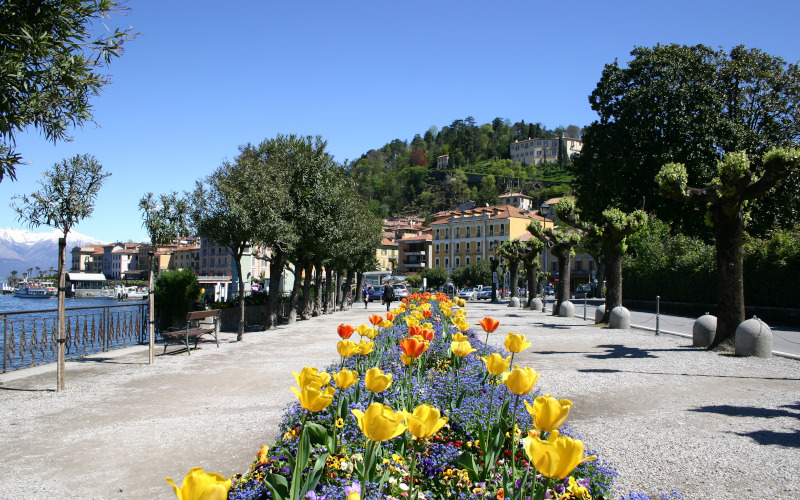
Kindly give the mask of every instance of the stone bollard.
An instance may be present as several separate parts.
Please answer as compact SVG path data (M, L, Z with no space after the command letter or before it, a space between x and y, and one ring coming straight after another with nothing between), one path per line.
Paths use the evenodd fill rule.
M717 326L717 317L707 313L696 320L693 326L693 347L707 347L713 343Z
M630 329L631 322L631 318L630 313L628 309L622 306L618 306L613 308L610 314L609 327L615 329Z
M511 297L509 301L509 306L507 307L518 308L520 307L520 299L517 297Z
M596 309L595 314L595 324L597 324L601 322L605 313L605 304L602 304Z
M754 316L754 317L741 323L737 328L735 334L735 356L756 356L762 358L770 358L772 355L772 333L770 328L761 320Z
M531 301L531 310L534 311L541 312L543 307L543 303L541 299L537 297Z
M568 318L574 317L574 304L570 301L565 301L560 304L559 309L559 316L562 317L570 317Z

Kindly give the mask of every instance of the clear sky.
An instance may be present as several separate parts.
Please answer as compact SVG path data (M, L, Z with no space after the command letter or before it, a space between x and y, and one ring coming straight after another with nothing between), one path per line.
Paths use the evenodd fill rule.
M587 102L605 64L617 61L626 65L633 47L669 43L700 44L727 49L739 44L759 49L793 63L800 60L799 1L587 1L557 2L501 1L292 1L129 0L130 14L112 19L111 26L130 26L141 34L109 68L114 80L93 102L95 123L73 131L74 141L53 146L34 131L17 137L18 150L30 164L17 167L17 182L4 179L0 184L0 198L7 204L13 195L34 192L42 173L61 160L82 153L94 154L111 176L101 190L93 215L73 229L104 241L147 241L137 201L147 192L159 193L192 189L195 180L211 174L224 160L235 158L239 146L286 133L323 136L337 161L352 160L395 139L411 140L415 134L471 116L481 125L497 117L543 123L548 128L573 124L584 127L597 118ZM10 209L0 210L0 227L23 227Z

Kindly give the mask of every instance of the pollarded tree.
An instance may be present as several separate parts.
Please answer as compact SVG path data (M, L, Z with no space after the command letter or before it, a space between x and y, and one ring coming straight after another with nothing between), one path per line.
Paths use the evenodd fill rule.
M58 305L57 390L65 389L65 279L66 241L69 231L80 221L90 216L93 211L96 199L103 182L111 174L102 172L102 165L91 155L85 154L54 164L52 171L44 173L44 180L40 181L41 189L29 196L13 196L12 208L18 213L18 219L34 226L46 225L61 230L64 237L59 238L58 275Z
M157 246L169 244L178 238L189 234L189 211L187 200L174 192L154 197L153 193L147 193L140 199L139 208L144 217L143 225L147 231L153 248L148 256L149 272L149 296L148 296L150 316L148 328L149 344L149 364L154 363L154 336L155 300L154 294L155 286L155 253Z
M582 220L574 198L565 196L556 206L556 213L560 220L566 224L579 229L586 235L591 235L592 239L599 237L602 257L606 271L607 288L605 306L605 314L601 322L608 323L611 311L622 304L622 260L627 249L626 238L646 227L648 216L641 209L628 214L616 208L608 208L603 211L598 223Z
M509 272L511 288L510 293L511 298L518 297L518 281L519 265L523 259L523 243L518 239L511 239L502 242L496 251L496 256L505 259L507 263L507 268Z
M543 250L544 244L537 238L531 238L522 242L521 254L522 258L522 263L525 269L526 285L528 292L528 300L526 306L530 309L530 304L535 296L534 292L537 281L538 270L541 251Z
M90 98L98 94L111 79L97 70L121 54L123 42L133 37L129 29L96 34L91 31L95 27L106 27L106 21L113 14L125 11L117 2L109 0L50 0L46 2L6 1L0 3L0 93L3 97L0 101L0 182L6 175L15 181L15 168L23 161L15 149L15 135L31 126L43 133L52 142L69 140L68 127L81 125L92 118Z
M688 186L689 178L685 165L678 163L670 163L663 166L656 179L664 194L675 200L690 205L707 207L706 217L713 225L716 246L718 322L715 338L709 349L731 350L736 329L745 318L743 275L743 248L745 223L749 215L749 202L768 193L783 179L793 172L797 172L800 164L800 149L772 149L764 155L761 168L754 168L746 153L728 153L723 160L717 162L716 175L705 187L695 188Z
M560 286L557 291L556 304L553 310L553 315L558 315L561 302L570 301L570 284L571 280L570 261L575 252L575 248L579 245L582 236L580 231L572 228L553 226L545 228L537 221L532 221L527 227L529 232L543 243L558 260ZM565 203L563 198L556 206L557 214L559 205Z

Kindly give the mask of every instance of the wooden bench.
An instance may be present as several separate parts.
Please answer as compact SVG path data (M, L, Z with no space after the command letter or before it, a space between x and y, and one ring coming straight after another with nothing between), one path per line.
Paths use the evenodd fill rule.
M165 343L164 350L165 355L167 347L170 343L176 343L185 345L188 354L190 354L189 341L190 337L194 339L196 349L200 337L207 334L213 335L216 341L217 347L219 347L218 332L219 334L219 321L220 309L212 310L196 311L187 313L187 323L185 328L171 331L162 332L161 335ZM211 318L214 327L202 326L199 321Z

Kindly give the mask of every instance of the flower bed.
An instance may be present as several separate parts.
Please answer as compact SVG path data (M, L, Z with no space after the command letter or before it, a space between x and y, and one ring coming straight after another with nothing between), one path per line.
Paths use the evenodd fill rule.
M194 468L175 491L179 498L220 498L241 499L308 499L407 498L446 499L525 498L593 499L610 498L615 472L603 461L585 455L580 437L563 424L573 403L540 394L535 385L539 376L532 368L514 366L513 355L531 346L522 335L508 334L505 344L510 353L490 346L480 338L499 328L496 321L484 317L479 330L468 323L463 301L442 296L413 294L385 317L372 315L369 323L359 326L339 325L339 361L322 372L307 366L296 376L298 402L287 409L274 444L262 447L248 472L226 479ZM356 332L361 336L358 343L349 340Z

